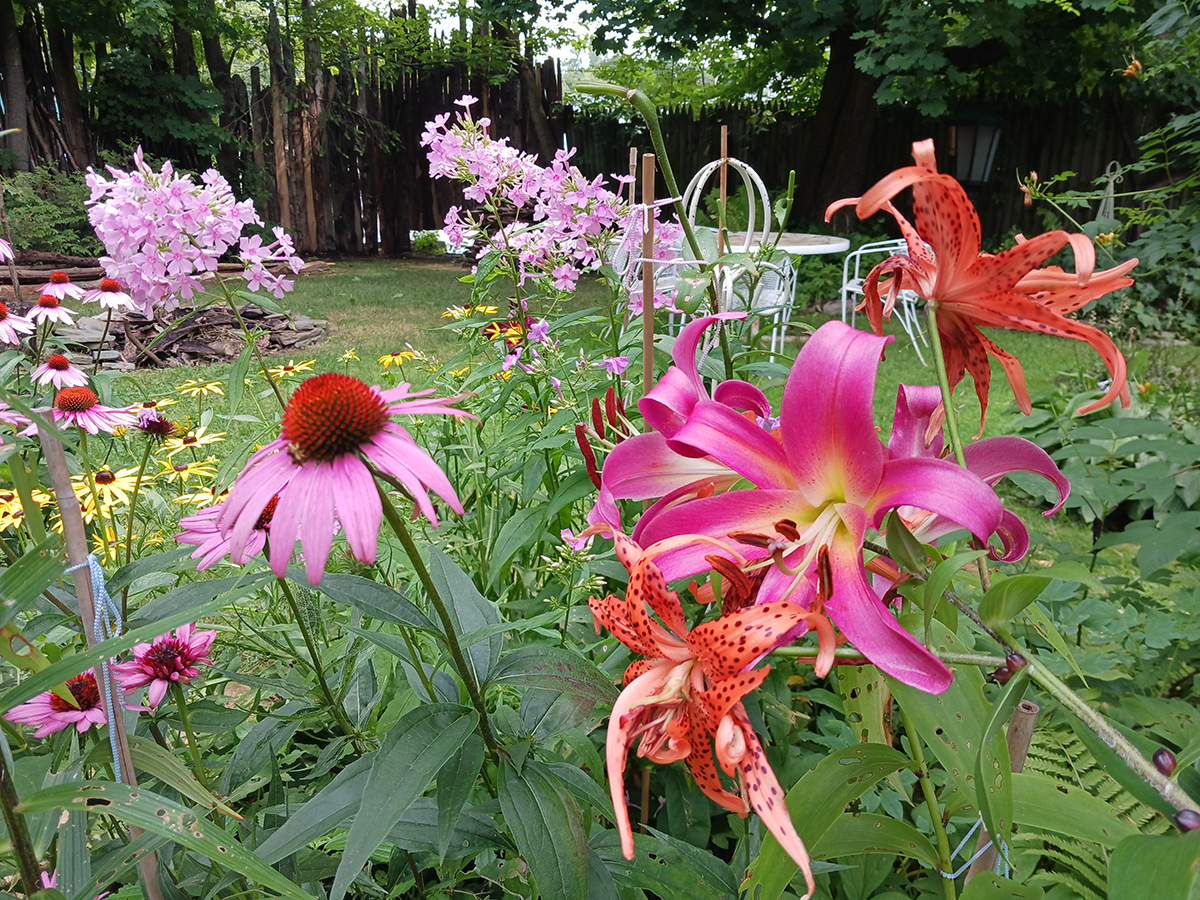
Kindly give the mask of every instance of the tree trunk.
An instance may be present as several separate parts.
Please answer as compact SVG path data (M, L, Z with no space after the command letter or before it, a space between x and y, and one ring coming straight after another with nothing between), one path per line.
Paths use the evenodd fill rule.
M557 146L544 104L538 76L530 60L522 53L518 36L506 27L493 22L493 34L496 40L510 43L516 68L522 105L524 109L525 118L534 146L523 148L530 152L536 152L542 165L547 167L553 160Z
M0 0L0 64L2 68L4 89L5 127L20 129L0 140L15 156L14 167L17 171L29 171L31 167L30 141L28 129L28 100L25 74L12 0Z
M222 48L220 36L221 23L214 0L207 0L201 4L200 39L211 82L222 97L223 104L218 123L227 136L218 153L218 169L232 185L244 187L241 183L241 169L239 151L239 130L244 131L243 119L246 108L244 89L239 90L233 79L231 65Z
M74 58L74 38L72 32L51 25L48 29L48 38L57 105L67 146L67 152L72 168L76 170L85 169L91 162L87 126L80 100L80 93Z
M286 147L287 125L285 119L285 105L287 101L284 90L284 82L290 83L290 74L285 71L281 50L282 41L279 20L273 3L270 10L267 38L271 87L272 127L276 194L279 206L279 221L286 230L292 231L289 180Z
M326 88L320 40L316 35L316 26L313 20L313 0L302 0L302 16L308 26L303 43L305 81L308 105L304 123L306 151L306 180L311 182L309 193L310 243L312 252L324 253L329 251L327 204L328 191L324 162L327 158L325 132L325 112L323 105Z
M861 44L850 37L856 29L851 23L834 32L830 39L829 59L817 108L809 126L799 170L805 183L814 186L811 191L797 193L793 219L801 222L823 219L825 208L834 200L859 194L866 188L868 151L873 132L877 109L874 94L878 80L858 70L855 65L855 55ZM852 230L853 212L837 225L844 230Z

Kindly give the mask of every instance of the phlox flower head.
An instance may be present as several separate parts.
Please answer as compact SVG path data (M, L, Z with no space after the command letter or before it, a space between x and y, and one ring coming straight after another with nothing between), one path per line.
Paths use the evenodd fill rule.
M193 623L178 628L174 634L163 634L152 642L138 644L133 648L134 660L112 666L124 693L133 693L143 687L148 687L148 703L152 709L159 704L173 684L187 684L199 674L198 664L212 665L209 652L217 631L211 630L197 632Z
M0 301L0 342L7 344L19 344L21 339L20 334L32 334L36 327L28 318L10 312L6 304Z
M43 296L47 295L62 301L68 299L79 299L83 297L84 292L82 288L72 283L68 275L62 272L54 272L47 283L43 285L40 292Z
M383 507L369 464L405 485L421 512L436 525L437 516L427 491L432 490L460 515L464 511L445 473L403 427L389 420L393 414L436 414L467 415L450 404L457 400L428 397L429 391L411 392L408 382L384 391L341 373L326 373L306 379L293 394L284 413L280 436L253 454L233 484L218 522L222 535L230 538L230 558L243 559L266 506L278 497L271 523L270 568L283 577L298 539L301 543L309 583L317 585L323 576L336 525L340 524L355 557L368 565L375 560Z
M42 294L37 302L28 312L28 318L39 326L43 323L58 323L69 326L73 323L74 312L62 307L59 298L50 294Z
M76 387L85 386L88 381L87 374L72 365L70 361L65 355L56 353L48 357L45 362L35 368L32 376L35 383L42 386L51 385L57 390L68 387Z
M628 369L630 362L629 356L610 356L604 358L603 362L597 365L602 365L608 374L618 376L622 374Z
M237 202L227 182L214 170L207 170L197 184L190 175L178 175L168 161L157 173L146 164L140 147L134 154L134 168L128 172L108 166L109 178L89 169L86 180L90 188L89 219L107 254L101 261L109 277L127 286L133 308L149 316L157 305L169 309L201 290L201 275L216 270L219 258L232 246L238 245L244 225L261 223L250 200Z
M285 268L296 274L303 265L303 260L294 254L294 246L290 237L281 227L277 226L273 230L275 240L264 247L261 235L240 238L239 255L245 267L243 275L247 282L249 290L253 292L260 288L281 299L285 292L292 290L292 280L278 274L278 270ZM267 265L273 263L274 273Z
M100 692L94 672L88 671L66 681L66 687L75 701L74 706L50 690L15 707L3 716L8 721L35 726L34 738L42 738L73 725L81 735L94 725L102 725L107 721Z

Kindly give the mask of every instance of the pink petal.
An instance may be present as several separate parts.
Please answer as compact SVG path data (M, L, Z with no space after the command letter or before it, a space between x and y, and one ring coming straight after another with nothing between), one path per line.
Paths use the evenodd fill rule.
M995 530L1000 520L1002 506L994 491L977 476L947 460L915 458L889 460L883 468L883 477L867 507L872 527L878 527L891 509L907 505L942 515L984 540Z
M373 478L367 468L357 457L348 454L334 461L332 467L333 494L336 499L337 517L344 529L347 540L356 559L367 564L373 563L376 557L377 543L382 517L382 504Z
M754 421L715 401L700 401L693 409L685 424L667 442L669 448L686 456L709 456L746 478L759 487L767 489L791 489L795 484L788 466L788 458L779 442Z
M1052 482L1058 490L1059 500L1057 504L1042 515L1051 516L1060 509L1070 494L1070 483L1049 455L1041 448L1026 439L1015 437L998 437L986 439L964 447L964 456L969 470L989 484L994 486L1005 476L1014 472L1024 472L1039 475Z

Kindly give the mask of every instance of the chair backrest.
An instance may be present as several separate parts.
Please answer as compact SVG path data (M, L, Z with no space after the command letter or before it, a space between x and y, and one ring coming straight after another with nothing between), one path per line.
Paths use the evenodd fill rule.
M786 255L778 262L768 262L762 264L763 273L755 289L751 304L752 309L778 309L791 304L794 296L796 277L796 271L790 255Z

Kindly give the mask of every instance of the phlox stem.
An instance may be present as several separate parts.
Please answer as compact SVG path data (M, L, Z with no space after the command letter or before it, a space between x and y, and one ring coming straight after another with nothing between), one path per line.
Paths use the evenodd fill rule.
M956 893L954 881L941 875L954 871L949 843L933 783L928 773L921 738L902 705L900 710L905 732L908 737L911 755L916 768L916 773L931 819L937 842L939 858L939 878L942 882L946 900L956 900Z
M424 563L408 529L384 490L376 483L385 517L400 541L429 599L438 615L449 652L456 668L465 685L469 697L478 714L481 735L488 749L494 758L499 759L500 749L493 734L482 694L466 661L446 605L431 577Z
M245 324L234 298L224 281L218 276L217 280L234 315L246 339L250 344L264 376L267 380L282 408L286 409L287 404L276 382L266 365L256 341Z
M127 519L126 542L125 565L130 565L132 552L132 537L135 511L143 476L151 451L152 446L151 441L147 440L142 459L138 471L133 491L130 499L129 512ZM126 585L122 591L122 619L127 616L127 599L130 585Z

